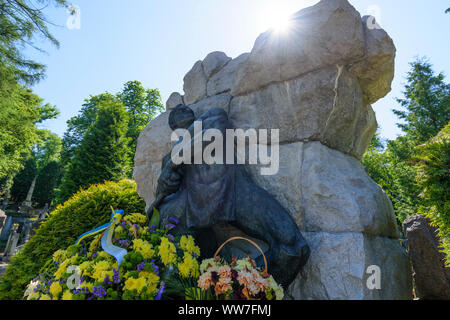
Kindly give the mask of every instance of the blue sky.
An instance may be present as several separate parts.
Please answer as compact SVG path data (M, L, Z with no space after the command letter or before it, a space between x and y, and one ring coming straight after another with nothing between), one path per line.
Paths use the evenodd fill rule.
M257 36L268 28L275 16L292 13L318 2L317 0L120 0L73 0L81 8L81 28L71 30L65 27L68 14L64 9L49 8L46 12L49 20L60 26L50 28L61 44L59 51L46 43L38 44L48 52L44 54L29 50L26 55L47 65L47 77L32 89L46 101L57 106L62 113L58 119L45 122L43 126L62 136L66 128L66 121L77 114L85 98L107 91L116 94L128 80L140 80L145 87L161 89L164 104L170 93L177 91L182 92L183 78L197 60L203 59L210 51L223 51L233 58L244 52L250 51ZM400 97L409 63L417 57L427 56L436 70L450 75L450 14L443 13L450 5L448 0L425 1L421 0L356 0L351 2L362 15L370 13L378 17L381 25L392 37L397 48L396 71L392 92L373 106L376 113L383 137L393 139L402 132L395 125L398 120L390 110L399 107L394 98Z

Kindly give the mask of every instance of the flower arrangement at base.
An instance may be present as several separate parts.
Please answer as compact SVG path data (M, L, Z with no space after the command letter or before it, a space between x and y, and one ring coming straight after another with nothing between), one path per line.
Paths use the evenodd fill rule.
M217 255L217 254L223 246L219 249L214 258L203 260L200 266L200 270L201 274L198 280L198 286L203 294L209 299L224 300L282 300L285 295L281 286L277 284L273 277L267 273L267 261L265 269L258 268L255 262L252 258L248 257L241 259L233 258L231 263L227 263ZM253 242L244 238L240 239L249 241L257 247L264 256L262 250ZM227 241L224 245L228 242L240 238L236 237Z
M174 219L159 221L159 215L156 211L149 224L145 215L137 213L126 215L112 226L112 244L116 247L127 251L121 260L120 266L115 257L104 251L100 245L103 234L99 234L92 238L89 242L85 241L64 250L58 250L53 254L53 258L46 263L36 278L31 281L24 294L24 298L31 300L148 300L175 299L185 299L189 291L195 290L196 284L199 274L199 262L200 250L192 236L172 236L169 231L176 227L178 221Z

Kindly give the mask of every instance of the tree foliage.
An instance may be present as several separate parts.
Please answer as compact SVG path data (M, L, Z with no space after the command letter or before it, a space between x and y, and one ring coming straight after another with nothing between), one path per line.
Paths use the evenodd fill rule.
M117 102L116 98L112 95L108 93L104 93L96 96L91 96L87 100L86 98L78 115L68 120L67 123L68 128L64 134L63 143L62 159L61 159L64 166L68 165L71 161L75 154L75 150L79 147L87 130L92 126L96 119L99 108L99 106L102 102L113 101Z
M105 181L118 181L126 177L129 167L129 152L128 146L129 140L126 136L129 117L123 105L112 98L108 99L105 98L100 102L94 123L87 129L79 146L75 151L75 155L69 164L62 180L58 201L62 202L66 200L81 188L85 188L92 184L101 183Z
M33 196L33 202L35 202L39 208L43 208L46 204L51 205L56 196L57 188L61 180L62 168L60 162L56 161L51 161L44 166L40 171L36 181L36 185Z
M159 90L155 89L145 89L139 81L130 81L125 84L122 92L118 94L119 99L125 106L130 117L127 134L130 139L130 149L132 153L131 158L134 158L134 154L136 149L137 140L140 133L145 127L158 113L162 112L164 108L161 102L161 96Z
M121 104L125 107L129 117L128 125L126 135L129 139L129 170L126 177L131 177L134 157L138 137L140 133L151 120L164 109L161 100L160 92L156 89L145 89L139 81L130 81L125 84L123 90L115 95L111 94L107 92L96 96L92 96L88 99L86 99L79 114L68 121L68 128L64 135L62 159L62 163L66 166L71 162L75 154L75 150L79 147L88 129L95 122L100 105L105 101L113 101Z
M416 147L414 152L413 159L415 162L418 173L416 177L418 185L420 185L421 191L420 197L422 200L420 208L420 212L428 217L434 226L438 227L439 233L443 243L443 247L447 257L447 263L450 267L450 122L440 133L424 144Z
M39 130L39 140L33 149L29 157L23 170L15 177L11 192L11 199L19 203L25 200L34 179L38 183L33 194L32 200L37 202L38 205L45 205L46 202L50 204L53 197L53 190L56 186L56 182L59 178L59 169L55 171L55 166L59 166L60 155L62 146L62 140L55 134L47 130ZM36 191L38 195L36 199Z
M58 114L56 108L48 104L44 104L41 98L34 94L25 85L33 84L43 78L45 67L40 63L30 60L23 56L22 52L24 48L31 47L41 50L33 43L37 36L41 42L43 38L58 46L58 42L49 31L48 27L49 23L43 14L43 10L48 4L65 5L65 0L5 0L0 2L0 135L0 192L2 196L8 193L14 177L22 168L34 144L38 142L38 134L37 125L45 120L55 118Z
M424 59L420 59L410 64L411 68L407 76L407 83L405 87L403 99L397 99L398 103L406 110L394 110L394 112L404 123L397 124L414 143L423 143L436 135L450 120L450 85L444 82L444 76L442 73L435 75L429 62Z
M37 174L37 169L36 162L34 157L30 156L26 162L23 169L18 173L14 179L13 184L11 190L11 198L14 202L21 203L26 199L28 191L33 180Z
M394 112L403 122L398 125L406 134L392 141L387 142L386 148L369 148L363 159L363 163L368 173L385 191L392 200L396 214L400 222L409 216L417 214L425 198L421 197L423 186L417 178L417 171L414 165L413 157L415 148L435 136L450 120L450 85L445 83L443 74L434 74L431 64L423 59L411 63L411 69L407 77L403 98L397 100L403 108Z
M62 6L66 5L66 0L5 0L0 2L0 65L7 66L14 72L14 78L28 84L32 84L42 79L45 71L45 66L37 62L28 59L21 54L21 49L25 47L31 47L43 51L36 46L34 41L37 35L40 39L44 38L54 45L58 47L59 43L50 32L48 28L49 22L46 18L43 12L44 8L51 4Z
M23 166L23 162L32 149L33 145L39 141L39 132L37 125L48 119L54 118L58 115L58 111L55 107L48 104L43 104L43 100L28 89L15 81L13 73L9 69L4 67L0 63L0 165L0 179L6 177L13 177Z

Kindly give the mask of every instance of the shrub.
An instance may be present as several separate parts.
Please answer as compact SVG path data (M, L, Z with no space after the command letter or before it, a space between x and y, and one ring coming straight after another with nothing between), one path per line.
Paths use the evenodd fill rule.
M91 186L86 190L81 190L66 202L56 208L19 253L13 257L0 283L0 300L22 299L26 287L57 249L65 248L73 244L80 235L109 221L111 210L110 206L134 213L143 213L145 209L145 203L137 195L135 182L130 180L124 180L117 183L111 182Z
M416 166L418 170L417 180L422 189L421 197L423 200L423 204L420 208L420 212L429 218L433 226L437 227L442 241L443 250L447 257L447 265L450 266L450 166L450 122L438 135L426 143L416 148L415 155Z

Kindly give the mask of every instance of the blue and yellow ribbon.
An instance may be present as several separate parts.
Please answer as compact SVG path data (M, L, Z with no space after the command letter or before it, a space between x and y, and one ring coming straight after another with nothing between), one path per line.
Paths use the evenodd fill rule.
M111 240L114 233L115 226L121 222L124 212L123 210L112 210L111 218L110 222L83 234L76 240L76 245L79 245L82 241L88 237L92 236L101 232L105 230L105 234L102 237L101 241L101 245L104 251L111 255L117 260L119 268L123 260L125 255L127 254L127 250L113 245Z

